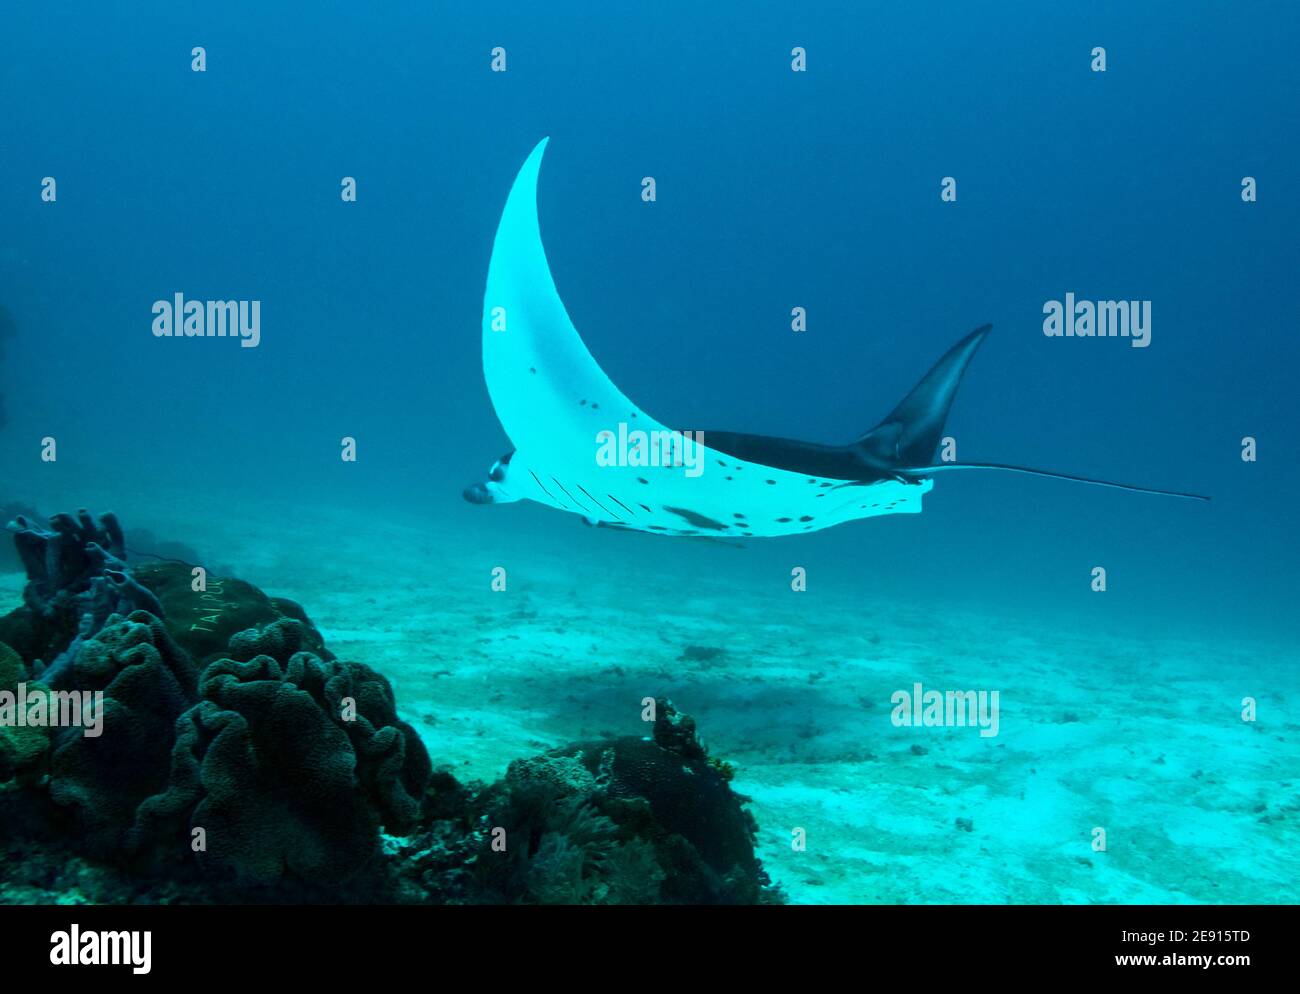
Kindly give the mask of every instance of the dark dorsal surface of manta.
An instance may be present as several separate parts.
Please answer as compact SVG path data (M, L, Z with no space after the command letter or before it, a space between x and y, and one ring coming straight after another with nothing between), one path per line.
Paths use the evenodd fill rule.
M486 480L464 490L466 500L482 504L530 500L582 516L589 524L676 536L759 537L806 533L865 517L918 512L937 472L956 469L1007 470L1153 494L1204 500L1208 498L997 463L933 463L955 393L970 362L992 327L982 325L953 346L879 424L847 445L830 445L727 431L677 432L665 427L623 395L596 363L570 320L550 275L537 218L537 180L546 140L526 159L510 191L493 245L484 300L483 369L493 406L515 449L494 463Z

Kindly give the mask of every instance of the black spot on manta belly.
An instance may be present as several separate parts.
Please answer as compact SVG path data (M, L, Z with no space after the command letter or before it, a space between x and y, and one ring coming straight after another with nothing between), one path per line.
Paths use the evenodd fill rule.
M781 517L776 519L775 520L779 523L787 523L792 521L792 518L788 517Z
M769 485L775 485L777 481L770 479L766 480L765 479L765 483Z
M802 516L798 519L802 522L809 522L815 519L811 516L806 515Z
M637 480L640 484L648 485L648 481L647 479L638 477Z
M700 528L707 528L713 530L726 530L731 526L688 509L665 506L664 510L679 516L689 523Z

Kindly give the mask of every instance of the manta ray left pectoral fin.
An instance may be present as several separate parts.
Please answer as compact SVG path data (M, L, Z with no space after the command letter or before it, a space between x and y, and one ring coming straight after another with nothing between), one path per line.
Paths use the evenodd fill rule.
M630 421L646 431L661 427L613 384L592 356L569 317L552 276L543 246L537 211L538 179L547 141L538 142L518 172L502 212L489 261L481 335L484 378L498 419L514 447L526 454L533 468L549 468L589 453L594 460L597 433Z

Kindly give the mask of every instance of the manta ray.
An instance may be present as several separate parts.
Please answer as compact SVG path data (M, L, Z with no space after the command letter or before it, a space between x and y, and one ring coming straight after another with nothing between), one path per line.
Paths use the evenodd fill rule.
M986 324L972 331L950 349L880 423L847 445L830 445L728 431L676 432L656 421L616 387L592 357L570 319L554 283L542 244L537 209L538 176L548 139L543 139L525 160L511 188L495 236L487 275L482 332L483 370L492 405L514 449L495 462L486 480L465 489L465 500L483 505L529 500L581 516L590 525L673 536L766 537L807 533L863 518L919 511L937 473L952 470L997 470L1031 474L1151 494L1202 500L1209 498L999 463L934 462L952 400L967 366L992 328ZM621 459L604 458L613 439L635 441Z

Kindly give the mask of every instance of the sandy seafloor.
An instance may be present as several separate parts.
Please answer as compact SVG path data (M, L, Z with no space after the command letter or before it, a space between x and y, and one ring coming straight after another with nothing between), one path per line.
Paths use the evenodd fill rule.
M924 612L917 605L862 602L848 592L799 594L728 565L743 552L717 547L718 583L685 582L669 556L648 557L629 569L625 542L674 542L659 537L610 535L608 563L566 555L564 535L582 524L554 513L555 534L525 555L485 516L482 532L453 531L426 517L302 504L263 516L231 505L202 509L192 499L132 506L123 523L186 542L268 592L302 602L336 654L368 663L391 678L402 715L421 732L435 762L453 765L461 778L495 779L512 759L587 736L642 733L641 698L666 695L695 718L710 751L736 765L735 789L753 799L760 857L794 903L1284 902L1300 900L1300 704L1289 655L1270 645L1065 634L978 614ZM984 739L972 728L894 728L889 695L918 681L938 689L997 688L1001 694L1000 734ZM1255 723L1239 720L1245 684L1269 695ZM18 606L23 576L0 574L0 607ZM491 569L507 566L507 592L490 591ZM1094 826L1107 829L1107 852L1090 848ZM804 852L790 845L796 827L807 832Z

